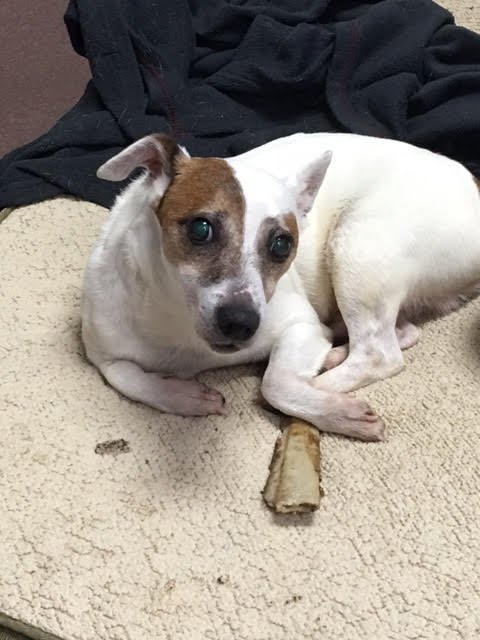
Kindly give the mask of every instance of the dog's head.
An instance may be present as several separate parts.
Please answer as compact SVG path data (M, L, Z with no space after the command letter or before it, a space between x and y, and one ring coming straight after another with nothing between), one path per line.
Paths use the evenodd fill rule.
M295 256L302 221L310 210L331 159L331 152L326 152L313 162L307 162L285 183L239 159L193 158L166 135L158 134L141 139L102 165L96 175L107 180L123 180L136 168L141 166L147 169L142 185L150 194L149 202L160 228L163 254L183 291L194 318L197 333L217 352L232 352L248 346L260 324L265 305L271 297L280 278L288 269Z

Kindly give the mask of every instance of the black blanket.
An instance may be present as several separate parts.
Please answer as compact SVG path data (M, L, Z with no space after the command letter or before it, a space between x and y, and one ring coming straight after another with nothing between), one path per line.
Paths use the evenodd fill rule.
M400 139L450 155L480 176L480 36L454 25L450 13L427 0L71 0L65 18L74 49L89 60L93 77L80 101L44 136L5 157L0 163L0 206L19 205L66 193L109 206L121 186L96 179L96 167L131 141L151 132L168 131L193 154L221 156L239 153L278 137L300 131L347 131Z

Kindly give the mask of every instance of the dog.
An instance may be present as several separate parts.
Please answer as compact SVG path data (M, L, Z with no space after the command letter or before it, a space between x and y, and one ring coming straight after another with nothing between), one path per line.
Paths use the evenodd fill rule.
M480 197L474 176L460 164L441 155L397 141L339 133L299 133L275 141L228 159L194 157L165 134L150 135L137 141L99 167L98 177L121 182L140 166L144 171L118 196L86 267L82 308L82 336L88 359L97 367L108 383L123 395L165 412L186 415L226 414L223 396L194 378L205 369L269 360L260 390L267 403L283 413L311 422L321 430L372 441L384 439L384 423L368 404L346 393L399 372L404 366L402 351L415 344L420 334L416 323L426 313L444 314L476 294L480 280Z

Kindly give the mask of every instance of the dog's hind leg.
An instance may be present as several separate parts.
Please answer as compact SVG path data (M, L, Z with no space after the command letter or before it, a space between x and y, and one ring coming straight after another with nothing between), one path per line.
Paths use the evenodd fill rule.
M348 354L344 360L339 362L346 353L345 348L334 353L331 358L337 365L316 377L313 383L317 388L333 392L348 392L399 372L404 367L400 341L406 346L414 341L413 328L400 323L397 332L397 323L400 311L415 280L415 272L409 252L410 236L392 233L390 218L374 207L363 209L360 201L357 208L345 211L339 218L329 240L329 266L336 303L347 329L349 341Z
M164 377L158 373L145 371L134 362L122 360L100 364L99 369L109 384L131 400L141 402L161 411L185 416L218 414L222 415L226 414L223 396L217 391L208 387L193 379L185 380L172 377Z
M314 381L314 387L321 389L339 392L347 392L398 373L403 367L403 359L395 328L395 318L390 314L383 314L377 315L367 308L355 305L350 316L346 320L350 338L347 357L341 364L317 376Z
M398 342L400 349L403 350L409 349L417 343L420 335L420 329L415 325L407 321L401 320L403 321L398 321L395 329ZM349 351L349 347L348 343L332 348L329 352L322 366L322 370L326 371L338 366L348 357Z
M413 326L400 325L398 332L396 327L399 313L407 291L409 282L409 265L402 255L402 247L389 244L378 239L379 245L375 244L369 234L365 237L352 233L347 220L337 231L338 235L333 246L331 267L334 292L339 311L345 323L349 336L348 354L344 361L316 377L314 381L315 387L333 392L347 392L398 373L404 366L399 339L406 346L414 341ZM331 358L340 361L347 351L345 347L336 352Z

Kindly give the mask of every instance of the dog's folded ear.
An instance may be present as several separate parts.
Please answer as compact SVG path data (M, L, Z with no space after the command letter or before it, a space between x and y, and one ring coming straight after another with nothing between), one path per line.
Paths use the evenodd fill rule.
M294 187L296 194L297 211L300 216L306 216L312 208L315 199L321 186L332 159L332 151L327 151L318 158L307 165L296 175Z
M165 134L153 134L138 140L104 163L97 171L97 177L111 181L121 181L125 179L138 167L143 167L147 169L149 175L153 178L164 176L169 178L173 177L175 164L181 157L185 158L189 157L185 150L180 147L172 138Z

